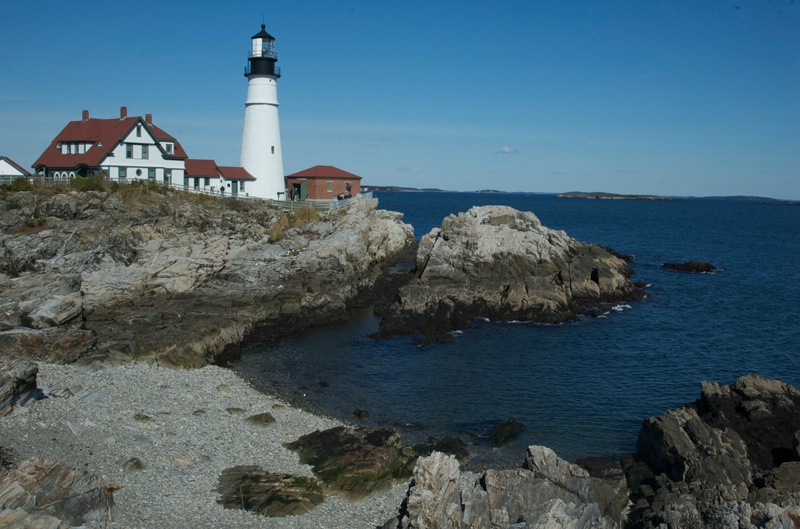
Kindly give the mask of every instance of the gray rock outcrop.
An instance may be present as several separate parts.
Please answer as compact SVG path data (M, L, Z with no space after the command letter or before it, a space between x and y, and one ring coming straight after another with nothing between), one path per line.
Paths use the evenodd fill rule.
M59 362L122 361L150 358L165 364L197 366L218 360L227 346L239 344L256 329L266 333L294 332L311 325L343 320L347 306L357 302L380 281L383 269L415 246L412 227L401 222L402 214L378 210L376 199L357 201L351 206L323 214L321 219L286 229L279 241L272 230L291 214L264 205L190 195L169 190L145 188L142 195L132 185L115 192L73 192L51 196L27 192L9 193L0 199L0 290L3 300L0 312L0 351Z
M17 403L23 403L36 396L38 390L37 383L38 366L32 361L25 359L0 358L0 417L8 414Z
M624 478L620 481L593 477L584 469L561 459L549 448L538 446L530 446L524 468L501 470L488 470L472 481L461 475L459 464L454 457L437 452L426 458L419 458L414 471L414 477L400 518L387 521L383 528L421 529L426 528L455 529L485 529L506 528L525 529L550 527L589 528L610 528L621 527L625 516L628 502Z
M417 255L415 280L401 288L395 302L383 309L382 333L395 334L420 330L436 338L476 317L504 320L529 320L541 322L558 322L575 316L582 308L603 303L642 298L642 291L629 279L633 272L625 262L599 245L577 242L564 232L544 227L534 214L503 206L482 206L444 219L441 226L421 238Z
M114 486L105 483L95 475L54 462L29 459L5 476L0 476L0 527L15 528L40 529L101 528L108 527L113 518L114 500L113 496Z
M644 422L637 443L637 462L629 461L626 466L633 499L637 504L631 520L632 527L732 529L762 527L800 527L800 459L797 452L800 435L800 391L788 384L749 374L729 386L703 381L700 400Z

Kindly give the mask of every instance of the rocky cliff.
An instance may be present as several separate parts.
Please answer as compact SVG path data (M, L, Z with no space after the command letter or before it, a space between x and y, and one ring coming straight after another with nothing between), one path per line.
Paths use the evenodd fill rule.
M67 192L59 194L27 192L5 193L0 205L0 351L54 361L124 361L151 357L162 363L196 367L216 360L229 344L237 344L257 329L266 329L267 335L343 319L345 308L374 287L386 265L398 259L415 246L412 227L401 222L401 214L377 210L377 199L364 200L300 224L290 219L296 215L265 206L177 192L155 186L128 186L112 191Z
M563 232L545 227L533 213L519 211L506 206L482 206L444 219L441 226L421 238L416 260L416 278L401 289L396 300L381 310L385 317L381 327L384 334L391 334L421 330L431 338L445 338L450 330L462 327L466 321L479 316L502 320L523 320L543 322L559 322L573 317L586 307L595 307L603 303L642 298L642 291L629 279L633 272L626 262L599 245L579 242Z

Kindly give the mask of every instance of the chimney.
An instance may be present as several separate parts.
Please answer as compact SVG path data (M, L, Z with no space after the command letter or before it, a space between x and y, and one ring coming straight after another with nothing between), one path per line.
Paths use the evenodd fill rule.
M82 113L82 121L86 122L89 118L89 111L87 110L83 110Z
M151 125L153 124L152 119L152 115L151 113L147 113L145 117L145 121L147 125Z
M125 106L121 106L120 109L120 119L124 119L127 118L127 107Z

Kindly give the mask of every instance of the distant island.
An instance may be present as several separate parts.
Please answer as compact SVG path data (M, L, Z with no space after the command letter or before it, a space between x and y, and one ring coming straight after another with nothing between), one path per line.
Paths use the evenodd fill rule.
M603 192L569 192L555 195L560 198L572 198L595 199L626 200L673 200L672 198L655 195L639 195L619 194Z
M437 188L422 188L397 186L362 185L361 190L365 192L423 192L458 193L505 194L548 195L560 198L603 199L610 200L652 200L661 201L700 200L741 201L765 204L794 205L799 206L800 202L796 201L755 196L734 195L726 196L670 196L635 194L621 194L606 192L575 192L557 193L504 191L493 189L486 189L471 191L448 190Z

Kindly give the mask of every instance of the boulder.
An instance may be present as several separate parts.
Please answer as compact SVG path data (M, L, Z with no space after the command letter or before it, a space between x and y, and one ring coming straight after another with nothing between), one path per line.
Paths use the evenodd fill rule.
M410 472L407 467L409 462L402 450L399 434L394 429L352 428L340 426L322 431L316 431L301 437L296 441L286 444L287 448L298 452L300 462L311 466L314 473L328 492L340 494L349 499L360 499L378 491L388 489L394 480L408 476Z
M425 528L463 528L478 529L548 527L576 527L621 528L626 513L627 499L625 487L616 482L617 498L611 502L606 492L614 487L604 479L592 478L586 470L562 460L551 449L532 445L528 450L526 465L522 468L486 471L477 479L470 481L461 476L458 462L454 457L437 452L419 459L414 470L414 477L399 519L387 520L384 529L399 527L404 529Z
M17 403L23 403L32 398L36 397L38 392L37 383L38 366L33 362L26 359L0 359L0 417L9 413Z
M271 517L279 517L306 514L324 502L324 496L318 482L314 479L286 474L272 473L265 471L260 467L252 465L245 465L225 469L220 477L217 491L221 494L219 503L229 509L240 509Z
M692 260L692 261L680 263L681 262L664 263L661 267L668 269L687 272L698 273L707 273L716 270L716 267L710 263L704 261Z
M0 527L53 528L64 529L84 527L100 529L106 527L113 518L114 499L113 492L116 487L105 483L95 475L84 471L79 471L61 464L45 460L30 459L21 463L19 467L0 477Z
M464 326L468 320L479 317L503 320L527 320L543 322L558 322L574 317L585 307L616 301L640 299L644 293L629 279L633 272L627 263L601 246L578 242L563 232L544 227L533 213L520 211L504 206L482 206L444 219L442 225L422 237L417 254L415 278L407 285L400 288L395 302L382 309L383 318L379 335L386 335L422 331L431 339L446 339L449 331Z

